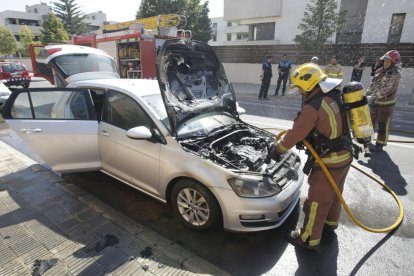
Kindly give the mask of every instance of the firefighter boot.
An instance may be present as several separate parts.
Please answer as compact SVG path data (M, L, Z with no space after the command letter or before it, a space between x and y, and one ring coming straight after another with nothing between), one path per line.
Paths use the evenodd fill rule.
M299 246L310 250L315 250L318 248L319 244L317 245L309 245L308 242L303 242L303 241L300 236L300 229L295 229L297 230L291 231L292 232L288 233L287 238L290 243L295 246Z

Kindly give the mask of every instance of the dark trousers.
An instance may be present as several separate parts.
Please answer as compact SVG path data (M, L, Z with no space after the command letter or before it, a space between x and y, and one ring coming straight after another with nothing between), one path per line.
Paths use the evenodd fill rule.
M271 78L263 78L259 94L258 98L261 99L266 99L271 80Z
M278 94L282 80L283 82L282 95L285 95L287 81L288 79L288 74L286 73L282 74L279 74L278 81L277 79L277 84L276 88L275 93L274 95L278 95Z
M389 133L389 128L391 120L393 114L394 106L386 106L374 105L371 109L371 114L372 122L375 129L377 125L377 139L376 143L381 145L384 146L387 144Z

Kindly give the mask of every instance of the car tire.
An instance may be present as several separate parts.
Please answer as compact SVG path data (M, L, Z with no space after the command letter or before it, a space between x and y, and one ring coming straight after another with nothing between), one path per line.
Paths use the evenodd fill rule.
M173 210L177 218L187 227L196 230L202 231L215 229L221 224L221 212L218 204L215 198L209 190L204 186L192 180L182 180L177 182L172 189L171 196L171 202Z
M23 85L21 86L25 89L29 88L30 84L30 82L29 82L27 83L26 83Z

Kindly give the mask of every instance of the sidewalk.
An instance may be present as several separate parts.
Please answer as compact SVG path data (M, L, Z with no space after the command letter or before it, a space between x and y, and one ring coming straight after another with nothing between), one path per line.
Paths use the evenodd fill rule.
M260 84L236 83L233 84L237 100L239 96L248 96L254 98L256 101L260 90ZM396 111L401 111L414 112L414 104L409 105L411 97L414 97L409 91L404 93L397 93L397 100L395 108ZM284 100L289 101L300 101L300 96L297 94L290 94L286 90L286 96L283 97ZM275 90L275 85L270 85L268 95L269 99L274 99L273 95ZM279 91L279 100L281 96L280 95L281 91Z
M0 140L0 275L171 275L188 275L201 274L226 275L227 273L160 235L135 222L71 183L66 182L59 176L8 145Z

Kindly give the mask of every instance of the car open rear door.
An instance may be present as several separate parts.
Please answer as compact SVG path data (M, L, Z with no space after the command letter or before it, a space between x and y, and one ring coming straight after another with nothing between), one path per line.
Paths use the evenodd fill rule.
M101 166L98 143L98 124L90 95L88 90L53 88L44 88L42 89L35 89L15 91L10 97L5 106L3 111L3 115L6 122L31 148L38 155L56 171L61 172L71 172L80 171L99 170Z

